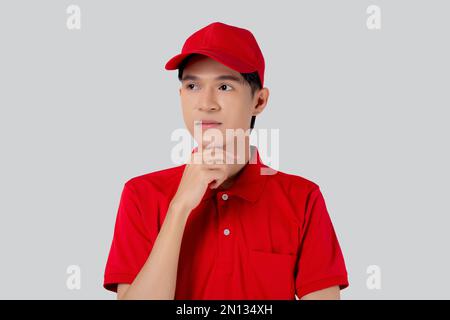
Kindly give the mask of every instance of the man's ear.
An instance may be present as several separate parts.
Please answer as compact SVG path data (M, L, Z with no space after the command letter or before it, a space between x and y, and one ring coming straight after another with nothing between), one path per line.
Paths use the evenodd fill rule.
M179 89L179 93L181 96L181 86Z
M268 102L269 97L270 93L268 88L265 87L261 89L255 94L254 101L254 106L253 110L252 115L255 116L261 113L265 108Z

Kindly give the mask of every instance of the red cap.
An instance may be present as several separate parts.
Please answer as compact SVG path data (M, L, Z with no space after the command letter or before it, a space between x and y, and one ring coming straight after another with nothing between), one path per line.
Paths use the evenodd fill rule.
M168 61L165 66L165 70L173 70L177 69L182 61L189 55L195 53L205 55L227 66L232 69L241 73L245 73L258 72L263 87L264 85L264 75L265 63L263 55L255 38L251 32L245 29L218 22L214 22L193 33L184 43L181 53L175 56Z

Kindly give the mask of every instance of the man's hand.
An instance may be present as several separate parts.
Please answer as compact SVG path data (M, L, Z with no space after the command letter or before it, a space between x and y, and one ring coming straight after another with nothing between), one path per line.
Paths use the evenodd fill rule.
M214 189L220 186L228 177L234 173L235 166L231 165L235 163L235 156L222 148L205 148L201 153L197 151L193 153L185 168L177 191L171 202L189 211L193 210L200 202L208 187Z

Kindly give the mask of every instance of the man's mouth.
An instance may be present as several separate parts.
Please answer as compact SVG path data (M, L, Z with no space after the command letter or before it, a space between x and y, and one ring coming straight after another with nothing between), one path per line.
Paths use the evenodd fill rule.
M217 121L211 120L197 120L199 121L195 121L195 125L200 126L205 129L210 128L214 128L219 127L222 123Z

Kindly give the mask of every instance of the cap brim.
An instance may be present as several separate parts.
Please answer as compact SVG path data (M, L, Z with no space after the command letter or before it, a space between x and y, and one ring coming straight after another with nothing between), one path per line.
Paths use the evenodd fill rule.
M255 67L245 63L238 58L222 53L218 53L213 51L203 50L194 50L189 52L181 53L173 57L166 63L165 68L167 70L173 70L177 69L183 60L187 57L192 54L201 54L209 57L215 60L236 71L243 73L248 73L257 71Z

